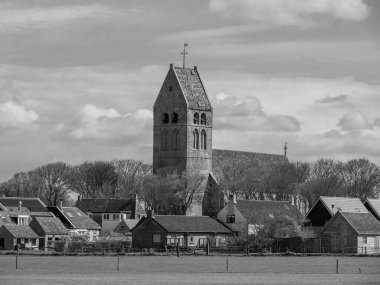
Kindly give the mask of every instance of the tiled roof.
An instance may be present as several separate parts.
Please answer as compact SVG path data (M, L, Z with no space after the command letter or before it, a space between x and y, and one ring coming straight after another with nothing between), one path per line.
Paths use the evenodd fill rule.
M251 200L237 200L237 206L247 220L249 224L260 224L278 217L283 216L288 216L297 220L298 221L302 221L303 217L299 210L293 205L286 201L273 201Z
M174 70L179 82L181 89L186 100L189 108L198 109L211 110L211 105L207 96L207 94L199 75L198 71L195 67L194 69L188 68L174 67Z
M164 215L158 215L153 217L159 224L169 232L173 233L177 232L178 233L232 233L229 229L222 224L218 222L218 221L206 216L186 216Z
M337 197L332 197L322 196L319 198L329 211L333 215L332 208L333 210L332 205L334 205L334 214L336 212L335 211L346 212L368 213L368 211L359 198Z
M256 165L260 163L288 163L288 158L284 155L273 154L250 152L228 150L212 149L212 164L213 170L217 172L216 170L226 164L231 165L245 165L249 164Z
M379 218L380 216L380 199L370 199L368 198L365 203L370 206L370 207L375 213Z
M340 213L353 227L359 234L374 235L380 235L380 222L374 218L372 214L370 213L362 213L344 212L340 212Z
M22 204L22 207L27 209L28 211L33 212L48 212L45 205L42 202L39 198L34 198L14 197L0 197L0 203L4 205L7 209L10 208L17 209L21 200Z
M13 223L8 212L1 211L0 214L0 226L4 225L5 224L9 224L7 223L13 224Z
M38 235L28 226L24 226L12 224L6 224L2 226L9 231L15 239L16 238L38 238Z
M75 205L84 212L102 213L109 212L124 212L129 211L133 212L134 206L134 199L127 199L107 198L81 198Z
M93 220L79 209L76 207L62 207L61 210L62 212L65 216L76 229L100 229L100 226Z
M40 225L44 233L48 235L63 235L68 234L66 228L58 218L54 217L34 217L35 221Z

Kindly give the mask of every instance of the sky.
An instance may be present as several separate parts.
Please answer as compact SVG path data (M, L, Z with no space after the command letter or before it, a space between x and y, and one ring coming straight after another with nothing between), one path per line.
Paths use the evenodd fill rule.
M50 162L63 161L73 165L95 160L134 159L152 163L153 105L171 63L181 66L183 44L188 42L186 67L197 66L214 110L213 131L213 148L282 154L284 143L288 143L288 157L290 161L313 162L320 158L330 158L344 161L364 157L380 166L380 1L374 0L230 0L135 0L80 0L0 0L0 182L7 180L17 172L28 171Z

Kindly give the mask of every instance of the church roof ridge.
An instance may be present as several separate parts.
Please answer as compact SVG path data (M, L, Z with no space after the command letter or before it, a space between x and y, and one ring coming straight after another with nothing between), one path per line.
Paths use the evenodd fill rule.
M259 155L263 155L283 157L287 157L283 154L276 154L260 152L245 151L237 150L218 149L214 149L213 147L212 151L221 152L231 152L244 154Z

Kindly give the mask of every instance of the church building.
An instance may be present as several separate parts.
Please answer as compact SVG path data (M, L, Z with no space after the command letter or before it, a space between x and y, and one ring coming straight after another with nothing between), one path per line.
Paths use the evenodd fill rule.
M212 132L213 110L204 85L202 81L197 68L176 67L170 63L170 67L154 105L153 162L153 173L157 174L161 168L176 169L181 172L186 171L198 171L204 176L204 182L201 186L200 199L193 203L185 215L200 216L209 214L205 209L205 195L209 186L218 184L213 174L213 169L217 169L219 164L232 163L237 160L243 160L256 164L261 161L280 162L288 162L286 155L280 155L212 149Z

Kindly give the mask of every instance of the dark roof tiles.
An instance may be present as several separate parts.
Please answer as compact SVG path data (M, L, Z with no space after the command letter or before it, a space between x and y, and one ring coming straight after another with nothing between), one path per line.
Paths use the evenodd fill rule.
M27 209L28 211L33 212L48 212L48 211L42 201L38 198L34 198L14 197L0 197L0 203L6 207L6 208L10 208L17 209L21 200L22 204L22 207Z
M380 222L375 219L371 213L363 213L343 212L339 212L352 226L358 233L358 234L365 235L380 235Z
M28 226L24 226L12 224L6 224L2 226L9 231L14 238L38 238L38 235Z
M69 222L73 225L75 229L100 229L100 226L93 220L79 209L76 207L62 207L61 210Z
M165 215L158 215L153 217L159 224L169 232L174 233L232 233L229 229L216 220L206 216L187 216Z
M43 231L46 235L64 235L68 234L66 229L65 227L59 219L55 217L34 217L35 221L39 224Z
M82 198L77 202L76 206L84 212L102 213L109 212L125 212L133 210L134 203L134 199L128 199L106 198Z

